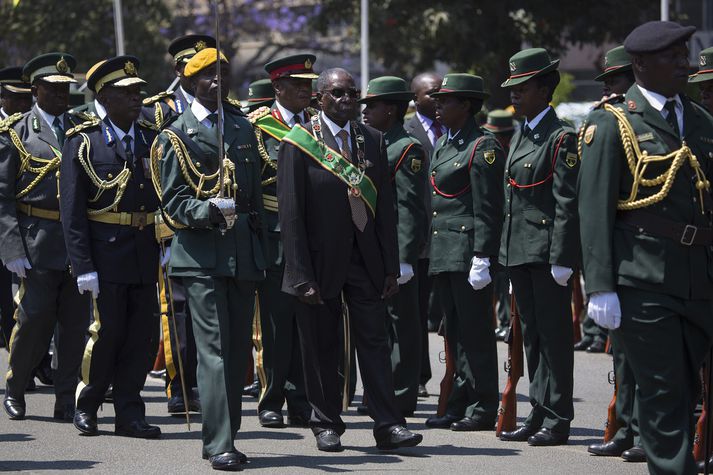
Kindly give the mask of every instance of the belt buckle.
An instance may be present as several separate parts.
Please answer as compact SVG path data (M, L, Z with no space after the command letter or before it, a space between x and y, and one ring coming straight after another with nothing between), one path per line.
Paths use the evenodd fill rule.
M683 232L681 236L680 243L686 246L690 246L692 245L698 230L697 226L690 225L686 225ZM690 238L687 237L690 235Z
M147 225L147 214L145 213L131 213L131 224L133 227L137 227L142 228Z

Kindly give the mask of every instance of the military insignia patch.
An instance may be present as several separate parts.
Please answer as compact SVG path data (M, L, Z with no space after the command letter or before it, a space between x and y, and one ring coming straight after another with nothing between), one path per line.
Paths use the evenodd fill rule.
M34 131L36 132L40 132L40 124L38 118L35 116L33 116L32 121L32 126Z
M642 142L654 140L654 136L652 132L647 132L649 133L640 134L636 136L638 142L640 143Z
M577 163L578 158L577 154L570 152L568 152L565 158L565 163L571 168L573 168Z
M517 70L517 66L515 62L510 62L509 64L510 70L511 72L515 72Z
M56 63L56 67L59 73L66 73L69 71L69 67L64 57L61 57L59 61Z
M496 155L494 150L488 150L484 152L484 159L489 165L493 164L496 158Z
M411 162L410 167L412 171L412 172L416 173L420 171L422 167L422 161L419 159L412 159Z
M131 61L127 61L124 66L124 71L127 75L131 76L135 76L137 75L137 71L135 66L133 62Z
M584 140L587 145L589 145L592 141L594 137L596 130L597 126L595 125L591 125L586 128L584 136Z

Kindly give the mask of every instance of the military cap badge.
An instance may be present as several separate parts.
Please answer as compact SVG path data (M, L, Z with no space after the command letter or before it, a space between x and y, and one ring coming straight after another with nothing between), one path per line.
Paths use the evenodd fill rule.
M305 60L304 65L305 69L311 69L312 65L312 63L309 58Z
M137 71L135 66L133 62L129 61L127 61L124 66L124 71L127 75L131 76L135 76L137 75Z
M69 67L64 57L61 57L57 63L56 62L56 67L59 73L67 73L69 69Z
M449 78L445 77L442 82L442 86L446 86L447 85L447 81L448 79Z
M706 61L707 63L706 56L704 55L700 55L699 61L699 65L702 66L706 66Z
M207 46L206 42L204 40L200 40L195 44L194 49L198 52L206 48Z
M517 69L516 63L511 61L509 64L509 65L511 72L515 72Z

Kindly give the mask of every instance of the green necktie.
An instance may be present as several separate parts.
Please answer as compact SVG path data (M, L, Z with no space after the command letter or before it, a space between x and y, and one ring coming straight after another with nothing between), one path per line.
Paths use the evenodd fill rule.
M55 117L55 118L52 124L52 128L61 148L63 146L65 138L64 129L63 131L62 123L59 117Z

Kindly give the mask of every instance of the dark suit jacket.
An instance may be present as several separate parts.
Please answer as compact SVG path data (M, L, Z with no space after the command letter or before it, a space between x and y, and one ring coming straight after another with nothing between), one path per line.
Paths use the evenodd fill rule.
M366 269L377 293L382 291L386 275L398 275L399 268L396 223L385 144L381 133L363 124L357 124L365 140L364 147L365 157L372 165L365 171L378 190L375 218L367 209L368 221L363 232L358 232L353 223L347 194L348 186L292 144L283 141L279 150L278 185L278 201L281 232L285 259L285 267L282 290L297 296L296 286L308 282L316 282L323 298L337 298L345 283L355 239ZM325 144L335 149L339 148L329 129L322 121ZM356 150L355 138L351 136L352 150Z

